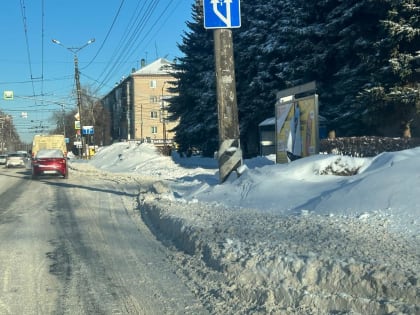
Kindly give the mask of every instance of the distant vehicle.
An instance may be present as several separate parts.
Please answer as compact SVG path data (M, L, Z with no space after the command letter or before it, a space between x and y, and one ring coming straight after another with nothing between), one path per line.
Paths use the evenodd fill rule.
M64 135L60 135L56 134L58 135L35 135L33 138L32 146L32 150L31 154L33 159L37 154L40 149L57 149L61 150L64 156L67 157L67 149Z
M0 165L5 165L7 160L7 154L1 154L0 157Z
M68 168L67 159L63 152L59 149L40 149L32 159L32 179L36 179L40 176L61 176L67 179L68 177Z
M25 152L13 152L15 153L10 153L7 155L6 162L5 166L8 168L15 167L25 167L28 158L28 154Z

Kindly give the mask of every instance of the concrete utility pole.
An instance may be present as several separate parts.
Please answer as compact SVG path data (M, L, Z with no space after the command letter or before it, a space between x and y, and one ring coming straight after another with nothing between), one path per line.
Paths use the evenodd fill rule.
M79 158L83 158L84 147L83 134L82 113L82 99L81 94L80 77L78 65L78 58L76 52L74 55L75 79L76 86L77 102L77 106L79 115L78 116L79 123L80 133L81 148L79 148Z
M220 182L224 182L233 171L240 175L239 169L242 164L242 152L240 146L240 139L237 104L234 60L233 51L232 28L239 28L241 24L240 4L240 0L203 0L204 25L205 29L214 29L214 46L217 92L219 139L218 161Z
M83 159L84 146L83 135L82 112L82 101L80 81L80 75L78 65L78 58L77 53L84 48L96 40L93 38L87 42L83 45L79 47L68 47L64 46L61 42L55 39L52 39L52 42L63 47L68 50L72 53L74 58L75 74L75 78L77 98L77 104L79 115L80 135L81 147L81 151L79 147L79 156ZM87 151L85 156L88 156Z
M236 90L235 70L234 67L232 30L225 28L214 29L214 41L217 91L219 139L219 149L218 153L219 173L220 182L224 182L233 171L237 171L242 164L242 152L240 146L240 137L238 117Z

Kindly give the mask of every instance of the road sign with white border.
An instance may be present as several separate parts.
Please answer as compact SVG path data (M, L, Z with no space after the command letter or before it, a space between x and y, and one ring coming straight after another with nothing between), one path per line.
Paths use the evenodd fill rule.
M82 134L85 135L93 135L94 133L94 127L92 126L83 126L82 129Z
M240 7L240 0L203 0L204 16L204 26L206 29L229 28L238 28L241 26Z
M13 100L14 98L14 92L12 91L5 91L4 90L3 95L4 100Z

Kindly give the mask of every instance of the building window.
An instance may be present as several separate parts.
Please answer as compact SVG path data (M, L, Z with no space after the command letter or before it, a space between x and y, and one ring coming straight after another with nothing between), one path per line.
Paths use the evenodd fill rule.
M158 118L158 112L156 111L151 111L151 118Z
M150 96L150 103L157 103L158 101L158 100L157 96Z
M150 80L150 88L155 89L157 85L157 84L156 80Z
M156 126L152 126L151 129L151 133L153 134L157 134L157 133L158 129L157 131L158 127Z

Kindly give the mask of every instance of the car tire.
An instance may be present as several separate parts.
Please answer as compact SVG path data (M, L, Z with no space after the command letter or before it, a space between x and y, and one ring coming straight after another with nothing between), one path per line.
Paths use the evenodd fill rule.
M65 173L63 177L64 179L68 179L69 177L69 175L68 168L69 170L68 165L67 163L66 166Z

